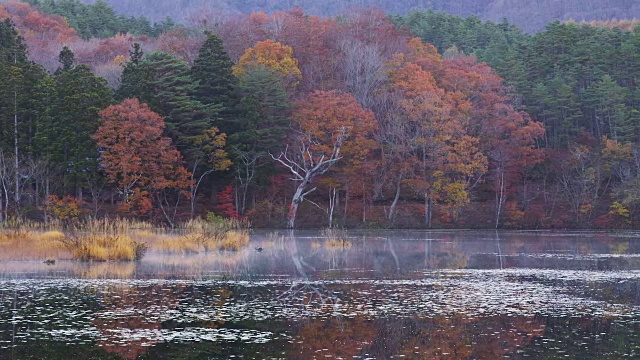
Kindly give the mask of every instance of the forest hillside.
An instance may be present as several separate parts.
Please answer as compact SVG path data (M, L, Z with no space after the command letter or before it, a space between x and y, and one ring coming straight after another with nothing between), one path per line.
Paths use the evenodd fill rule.
M228 17L202 11L200 23L180 25L168 18L158 22L141 15L121 15L103 0L87 5L77 0L33 0L0 3L0 220L17 217L71 221L85 217L122 216L170 224L210 213L225 217L247 219L256 227L328 227L617 228L640 226L640 29L631 21L552 22L533 35L506 21L494 22L429 10L394 16L377 9L359 9L337 18L311 15L298 8L286 11L256 12Z
M396 14L404 14L414 10L432 9L463 17L475 15L482 19L500 21L505 18L528 32L541 31L547 23L556 20L602 20L640 17L640 2L632 0L535 0L528 1L516 0L468 0L460 1L438 0L408 0L404 1L388 0L349 0L345 1L327 0L185 0L181 1L169 0L107 0L117 11L129 15L143 15L157 21L169 16L180 21L199 19L204 14L248 13L254 11L263 11L270 12L287 10L295 6L301 7L306 13L323 16L335 15L351 8L363 8L376 7L387 13ZM96 0L82 0L86 2L93 2Z

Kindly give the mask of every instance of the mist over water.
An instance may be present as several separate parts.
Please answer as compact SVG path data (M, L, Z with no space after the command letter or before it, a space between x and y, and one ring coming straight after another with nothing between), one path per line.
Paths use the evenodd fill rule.
M607 359L634 358L640 351L640 234L634 233L453 231L410 231L348 232L341 242L330 241L315 231L253 233L250 246L238 252L216 252L194 255L149 254L138 263L98 263L58 262L52 266L33 261L0 261L0 359L48 358L151 359L226 359L231 358L270 359L371 358L438 359L554 358Z

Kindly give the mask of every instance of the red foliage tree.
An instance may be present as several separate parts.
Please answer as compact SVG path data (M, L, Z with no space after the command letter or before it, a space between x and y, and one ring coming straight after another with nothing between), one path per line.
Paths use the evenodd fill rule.
M171 139L161 136L165 125L161 117L136 99L126 99L122 103L111 106L100 112L101 125L93 137L100 149L101 164L108 180L116 186L123 197L122 209L128 211L134 208L141 214L149 213L152 197L160 208L168 222L172 224L175 216L175 207L170 213L169 199L172 191L174 198L189 192L182 191L190 186L190 174L182 165L181 155L171 143Z
M217 197L218 204L216 207L216 212L224 217L229 218L238 218L240 217L236 209L234 195L234 188L231 186L226 186L222 191L218 192Z

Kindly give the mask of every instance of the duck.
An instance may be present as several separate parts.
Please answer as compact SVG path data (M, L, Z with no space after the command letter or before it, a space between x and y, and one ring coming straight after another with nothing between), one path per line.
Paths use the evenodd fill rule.
M46 259L43 263L47 265L54 265L56 261L54 260L56 259Z
M262 252L264 249L261 247L255 247L255 250L258 252Z

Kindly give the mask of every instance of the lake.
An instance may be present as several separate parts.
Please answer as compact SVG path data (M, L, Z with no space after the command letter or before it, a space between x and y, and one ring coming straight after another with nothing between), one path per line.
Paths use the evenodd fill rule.
M0 359L441 359L640 359L640 233L447 231L348 231L346 242L331 244L316 231L252 233L250 246L240 251L189 255L148 254L138 263L81 263L61 260L50 266L38 261L0 261Z

